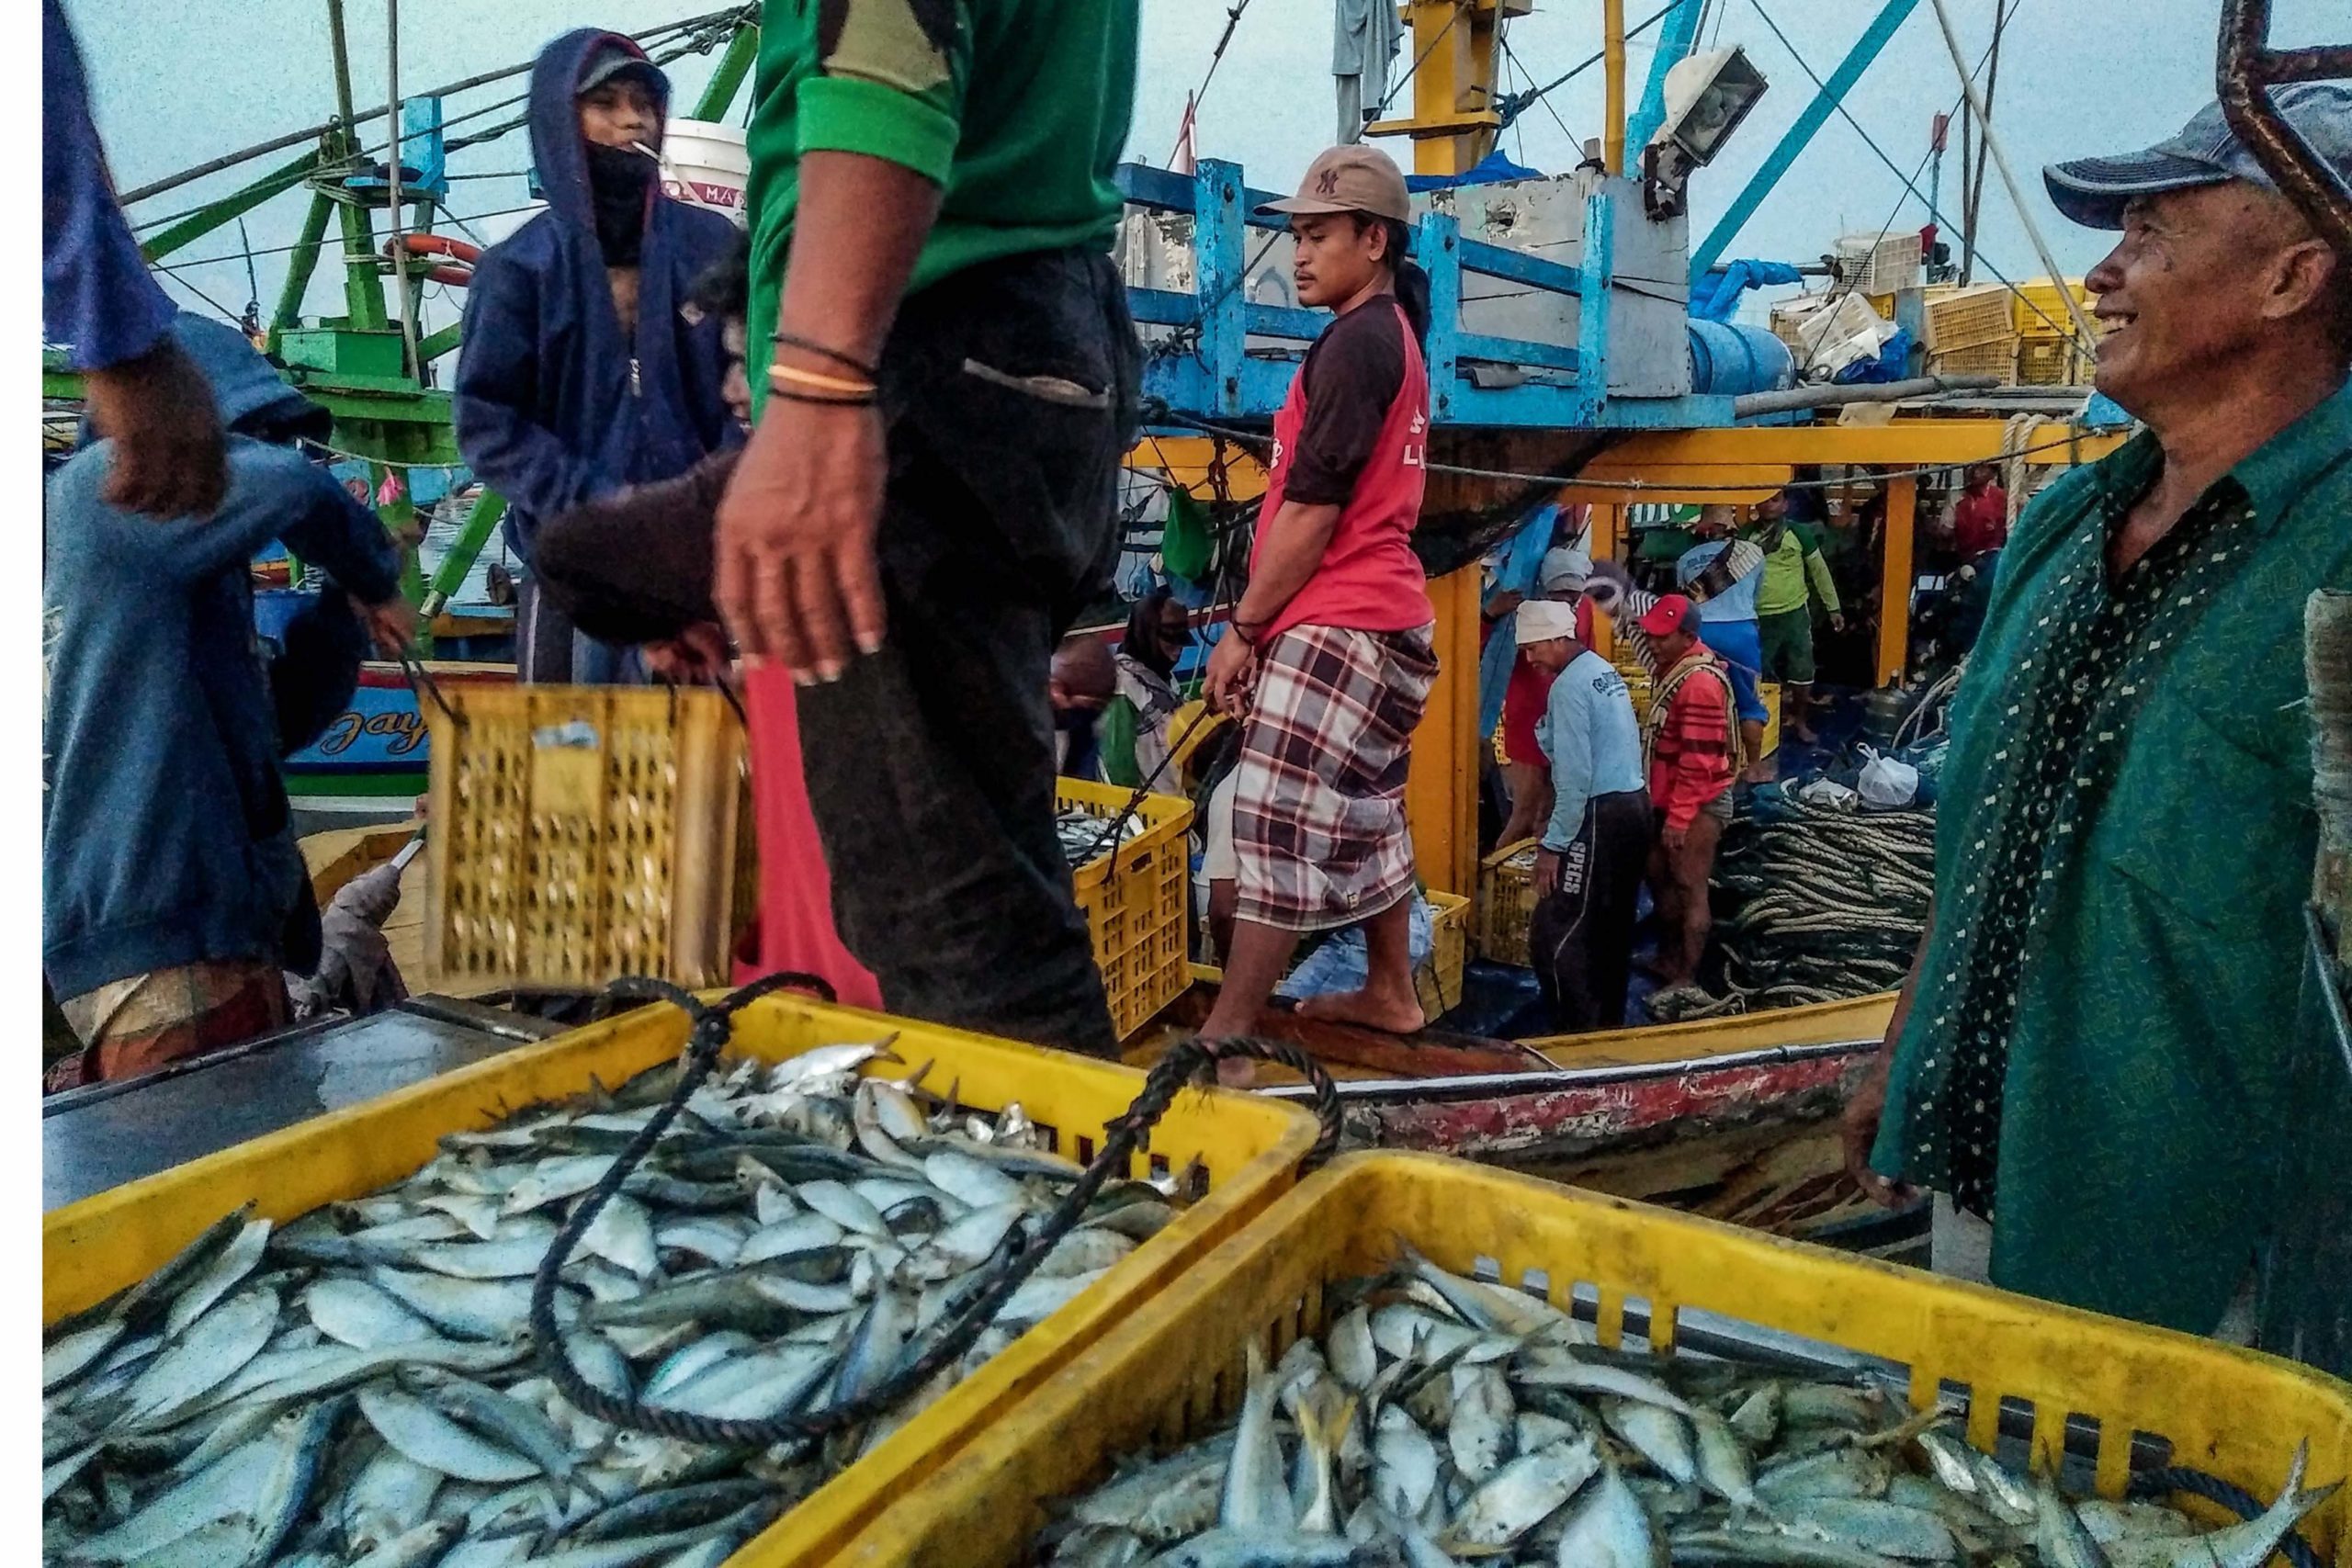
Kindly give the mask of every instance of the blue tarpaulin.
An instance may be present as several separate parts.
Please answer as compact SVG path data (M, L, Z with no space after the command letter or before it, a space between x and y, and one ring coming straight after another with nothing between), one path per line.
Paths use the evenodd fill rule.
M1544 177L1540 171L1515 164L1498 150L1469 170L1459 175L1407 175L1408 190L1419 192L1465 186Z
M1710 270L1694 286L1688 311L1692 318L1716 321L1730 321L1745 292L1754 288L1801 282L1801 275L1792 265L1765 260L1741 258Z
M1876 359L1859 360L1838 371L1833 378L1833 383L1842 385L1885 383L1905 379L1909 373L1907 367L1913 340L1907 330L1898 329L1883 345Z

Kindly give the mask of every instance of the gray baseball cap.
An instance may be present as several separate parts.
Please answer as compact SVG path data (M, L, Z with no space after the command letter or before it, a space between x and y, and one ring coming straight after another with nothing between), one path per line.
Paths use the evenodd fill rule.
M2240 179L2275 189L2275 183L2229 126L2217 101L2199 111L2177 135L2144 151L2112 157L2075 160L2044 167L2045 188L2062 215L2079 224L2097 229L2120 230L2124 206L2135 197ZM2340 177L2352 182L2352 85L2333 82L2288 84L2272 96L2283 118Z
M584 95L603 84L625 73L637 75L657 97L668 87L666 76L643 55L617 42L608 41L598 46L582 71L576 95Z

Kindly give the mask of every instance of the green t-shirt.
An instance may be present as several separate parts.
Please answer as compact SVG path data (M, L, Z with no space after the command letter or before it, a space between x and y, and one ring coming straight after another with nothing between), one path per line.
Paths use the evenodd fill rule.
M1842 606L1816 533L1807 525L1792 521L1782 526L1779 547L1767 555L1755 603L1758 615L1781 615L1807 609L1810 599L1818 598L1826 613L1838 613ZM1743 536L1760 544L1768 529L1751 526Z
M1081 245L1108 250L1123 207L1113 175L1129 130L1137 62L1138 0L766 0L748 139L752 247L750 338L761 360L773 328L794 218L799 158L819 150L863 153L899 163L942 186L940 216L919 257L908 290L911 294L962 268L1011 255ZM765 389L754 364L754 389Z
M2146 675L2132 673L2117 690L2132 704L2103 742L2097 800L2086 820L2060 819L2033 905L2031 941L2015 979L1997 1098L1997 1121L1993 1282L2024 1292L2200 1334L2216 1325L2277 1216L2276 1146L2297 1122L2289 1099L2303 953L2298 936L2318 838L2302 657L2304 602L2319 587L2352 588L2352 387L2344 389L2262 446L2199 503L2228 508L2229 564L2220 580L2164 605L2145 634ZM1939 786L1936 926L1905 1033L1898 1043L1873 1168L1933 1184L1951 1134L1932 1118L1939 1096L1955 1116L1975 1103L1950 1098L1969 1019L1959 1011L1974 953L1969 944L2006 886L1989 874L2008 806L2036 771L2049 730L2037 706L2052 689L2040 671L2087 578L2104 582L2106 537L2158 475L2162 453L2144 432L2105 460L2068 473L2029 504L2002 556L1984 626L1952 706L1951 747Z

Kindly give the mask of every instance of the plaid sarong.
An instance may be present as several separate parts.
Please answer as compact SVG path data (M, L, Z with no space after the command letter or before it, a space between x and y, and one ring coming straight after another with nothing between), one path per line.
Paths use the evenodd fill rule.
M1266 648L1237 768L1233 826L1239 919L1302 933L1346 926L1380 913L1413 891L1416 867L1403 805L1411 739L1437 671L1431 625L1396 634L1306 625L1283 633Z

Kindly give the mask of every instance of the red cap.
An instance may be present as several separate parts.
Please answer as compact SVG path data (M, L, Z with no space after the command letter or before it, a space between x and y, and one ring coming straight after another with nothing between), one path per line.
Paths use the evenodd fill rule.
M1654 638L1666 637L1681 629L1693 608L1690 601L1682 594L1668 594L1659 598L1650 610L1641 616L1638 624L1645 634Z

